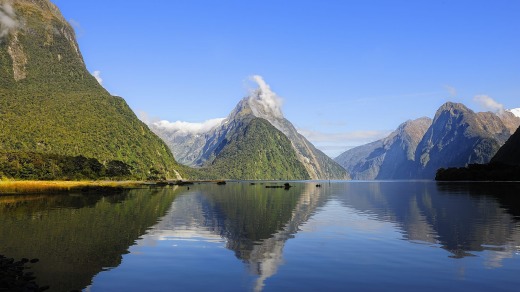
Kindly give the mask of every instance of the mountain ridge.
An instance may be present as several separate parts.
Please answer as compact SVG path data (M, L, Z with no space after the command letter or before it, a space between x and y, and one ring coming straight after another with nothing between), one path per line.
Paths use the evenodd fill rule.
M414 158L404 155L402 147L399 151L400 155L393 159L388 158L391 152L386 145L394 137L398 137L399 130L404 124L386 138L354 148L343 153L334 159L350 172L354 179L433 179L438 169L449 167L461 167L471 164L489 162L498 150L520 125L520 118L516 117L511 111L502 111L497 113L487 112L476 113L460 103L447 102L438 109L428 128L423 124L422 135L414 135L420 138L416 143L415 151ZM390 162L383 166L385 160Z

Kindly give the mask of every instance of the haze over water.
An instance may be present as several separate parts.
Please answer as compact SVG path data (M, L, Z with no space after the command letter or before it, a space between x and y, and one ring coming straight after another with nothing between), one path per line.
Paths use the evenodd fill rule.
M331 291L433 290L458 291L516 291L520 283L520 211L516 197L520 189L519 184L452 184L429 182L322 182L318 189L315 183L291 183L295 186L289 190L265 188L265 184L230 183L224 186L201 184L185 187L149 188L130 190L115 195L81 194L0 197L0 253L12 257L40 258L33 268L39 285L50 285L53 291L80 289L92 291L167 291L173 290L251 291L322 290Z

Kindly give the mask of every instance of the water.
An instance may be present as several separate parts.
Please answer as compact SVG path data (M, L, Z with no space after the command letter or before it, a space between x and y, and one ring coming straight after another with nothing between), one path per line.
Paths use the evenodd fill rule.
M265 184L229 183L224 186L201 184L185 187L144 188L109 195L73 193L64 195L0 196L0 254L16 258L39 258L40 262L32 266L39 284L51 286L52 291L68 291L74 289L89 291L210 291L417 291L518 291L520 282L520 184L405 182L321 182L322 188L310 183L295 183L291 190L265 188Z

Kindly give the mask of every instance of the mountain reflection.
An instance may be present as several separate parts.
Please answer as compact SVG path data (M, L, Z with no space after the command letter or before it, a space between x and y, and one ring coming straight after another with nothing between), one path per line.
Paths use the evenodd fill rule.
M518 221L518 194L520 189L518 184L467 184L422 182L359 182L361 183L338 184L334 198L340 201L346 206L353 208L362 213L370 214L378 220L395 223L403 231L403 235L407 240L437 244L451 253L451 257L458 258L472 256L472 252L477 252L486 250L493 251L494 258L489 260L489 266L500 266L500 258L510 257L516 250L516 246L520 246L520 225Z
M121 263L122 255L126 253L130 246L166 213L176 194L172 189L137 189L133 190L124 190L116 194L104 195L99 193L55 195L0 196L0 254L18 259L25 258L37 258L41 260L30 269L36 274L39 285L50 285L50 291L66 291L82 289L91 283L92 277L107 267L116 267Z
M318 189L314 183L295 183L292 189L266 189L264 184L230 183L224 186L212 184L198 184L190 187L129 190L109 195L85 194L16 196L0 196L0 254L19 259L23 257L40 259L33 269L40 285L50 285L53 291L66 291L84 288L90 285L94 276L104 269L119 266L130 246L159 246L176 246L165 240L197 242L213 242L212 246L225 247L244 263L251 275L249 284L258 292L263 289L267 279L280 272L287 240L292 238L303 228L309 235L319 228L333 226L331 230L339 231L340 237L330 237L330 241L343 249L363 250L362 244L370 244L369 239L358 241L364 236L342 237L351 228L359 227L364 230L381 223L400 232L405 240L440 247L449 252L452 258L462 258L474 255L483 256L486 267L500 267L504 259L512 257L520 245L519 184L467 184L424 182L346 182L327 184ZM327 259L328 249L317 255L306 254L306 246L300 257L309 257L314 264ZM165 249L166 259L189 269L182 260L190 257L167 257L167 253L175 254L178 250ZM121 267L132 268L132 256L140 256L132 251ZM109 271L106 278L100 279L101 283L113 282ZM138 265L136 269L140 273L150 266ZM173 264L166 264L163 271L171 272ZM391 233L389 241L402 238ZM205 261L205 255L194 255L198 260ZM158 249L147 255L153 255L165 251ZM238 263L239 269L243 273L242 265ZM405 245L404 253L410 248ZM276 281L273 277L269 285Z
M146 236L157 239L197 240L214 241L224 240L227 248L234 251L236 257L246 263L250 272L259 276L254 290L262 290L265 280L275 274L282 262L282 254L285 243L298 232L298 227L307 221L317 208L324 205L327 199L326 192L312 184L298 184L289 190L277 189L267 189L262 185L251 185L240 183L231 183L224 187L217 187L210 185L201 185L193 188L191 192L184 193L175 200L168 215Z

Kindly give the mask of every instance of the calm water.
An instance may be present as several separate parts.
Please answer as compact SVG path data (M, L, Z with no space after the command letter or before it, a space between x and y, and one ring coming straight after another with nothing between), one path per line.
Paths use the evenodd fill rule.
M50 285L53 292L80 289L88 291L395 291L518 291L520 284L520 184L467 184L424 182L322 182L322 188L317 188L314 183L294 183L292 190L268 189L262 184L230 183L224 186L201 184L187 187L176 187L135 189L112 195L71 193L63 195L0 196L0 254L17 258L39 258L41 262L32 266L40 285Z

